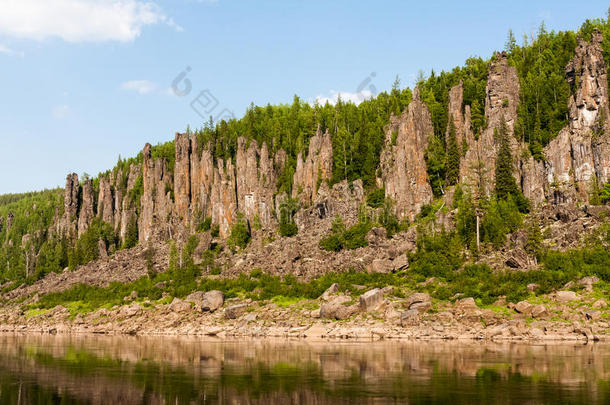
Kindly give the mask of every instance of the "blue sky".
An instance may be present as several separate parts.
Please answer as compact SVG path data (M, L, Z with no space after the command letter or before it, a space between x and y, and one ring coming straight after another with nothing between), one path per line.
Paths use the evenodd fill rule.
M576 29L586 18L605 17L609 4L599 1L556 1L467 2L353 1L121 0L0 0L0 173L0 194L63 186L67 172L96 174L113 166L119 156L134 156L146 142L157 143L172 139L174 132L201 125L202 119L189 105L205 90L216 100L205 106L214 116L228 110L240 117L251 102L259 105L291 102L294 93L307 100L331 98L339 92L351 96L366 78L379 91L389 89L398 73L404 86L411 86L419 71L450 69L474 54L488 58L494 50L502 48L510 27L520 39L522 34L534 32L542 20L550 30ZM190 94L178 97L171 89L173 80L189 66ZM184 90L184 80L177 87Z

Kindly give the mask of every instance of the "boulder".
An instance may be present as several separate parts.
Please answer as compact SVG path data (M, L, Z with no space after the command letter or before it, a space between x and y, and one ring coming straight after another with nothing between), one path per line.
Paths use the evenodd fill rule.
M383 294L381 290L377 288L368 291L360 296L359 304L361 312L368 312L376 310L383 302Z
M531 314L533 318L537 318L538 319L548 317L549 313L547 309L544 305L540 304L539 304L531 308Z
M133 317L142 313L142 308L137 304L132 304L134 305L126 306L122 307L120 311L120 315L126 318L129 318Z
M601 319L601 312L597 310L589 310L591 311L587 311L585 314L586 319L589 320L596 321Z
M242 315L246 310L248 305L244 304L238 304L231 306L227 307L224 311L224 315L226 319L235 319Z
M179 313L184 312L190 311L191 307L191 304L178 298L174 298L169 307L171 311Z
M334 283L318 298L325 301L328 301L331 297L331 296L339 291L339 285L336 283Z
M579 280L578 283L586 288L584 289L588 292L592 292L593 290L593 285L601 280L597 277L595 276L591 276L589 277L585 277Z
M213 312L219 309L224 303L225 296L224 293L218 290L213 290L205 293L202 300L201 305L201 311L206 311Z
M523 314L528 315L532 312L533 306L533 305L526 301L521 301L516 304L514 308L516 312Z
M320 318L340 320L348 318L357 312L358 312L358 307L356 304L346 305L351 302L351 297L343 295L333 297L329 302L324 304L320 307L319 314Z
M186 301L192 302L199 311L204 312L213 312L220 308L223 305L225 296L223 292L216 290L206 292L198 291L192 293L186 297Z
M523 269L527 268L529 263L529 259L527 254L524 250L520 249L514 249L508 258L505 262L506 266L516 269Z
M527 288L528 292L535 292L540 286L540 285L535 283L531 283L527 285Z
M478 309L478 307L475 301L472 297L468 297L458 300L456 303L456 308L463 310L471 310Z
M366 238L367 242L372 246L377 246L387 241L387 232L385 228L381 227L374 227L367 233Z
M370 266L370 270L375 273L389 273L393 270L394 266L392 261L385 259L374 259L371 264Z
M409 309L415 309L420 312L424 312L431 307L431 297L426 293L416 293L407 298L405 302L405 306Z
M419 321L419 311L416 309L411 309L406 311L402 311L400 315L401 322L401 326L405 327L408 326L412 326L418 323Z
M386 294L390 294L394 293L395 289L395 287L391 286L385 286L387 287L383 287L381 290L384 295Z
M408 268L409 264L408 258L406 254L402 254L394 259L392 263L394 271L395 270L403 270L407 268Z
M595 309L604 309L608 306L607 305L606 301L602 298L593 303L592 307Z
M572 301L577 300L579 299L578 295L575 292L571 291L558 291L555 295L556 300L560 302L568 302Z

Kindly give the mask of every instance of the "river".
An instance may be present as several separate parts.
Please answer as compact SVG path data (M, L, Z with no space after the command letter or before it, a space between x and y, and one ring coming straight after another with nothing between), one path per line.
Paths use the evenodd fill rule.
M374 342L273 340L224 340L160 337L132 337L49 335L0 335L0 404L9 404L287 404L594 404L610 403L610 346L595 344L544 345L470 342L413 342L379 341Z

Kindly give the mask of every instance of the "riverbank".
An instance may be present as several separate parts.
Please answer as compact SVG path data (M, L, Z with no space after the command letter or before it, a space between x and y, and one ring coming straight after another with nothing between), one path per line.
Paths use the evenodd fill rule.
M34 297L21 303L6 303L0 310L0 332L70 334L79 334L200 336L316 339L388 339L526 341L553 341L610 342L610 315L606 301L591 284L581 280L579 293L567 290L539 296L532 294L528 299L515 304L506 302L501 298L491 305L481 306L472 298L457 299L453 302L435 300L425 293L415 293L405 297L397 297L394 287L369 289L349 294L342 292L334 285L316 300L277 300L257 301L237 298L225 299L220 291L193 293L184 300L167 296L159 300L138 299L136 293L127 298L125 304L83 313L58 305L50 309L34 309Z

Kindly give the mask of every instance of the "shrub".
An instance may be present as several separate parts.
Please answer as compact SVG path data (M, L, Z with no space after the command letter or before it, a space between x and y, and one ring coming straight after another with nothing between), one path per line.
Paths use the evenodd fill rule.
M212 221L211 217L207 217L199 224L198 231L201 232L205 232L211 229L212 225Z
M385 189L383 188L377 188L369 194L368 194L366 199L367 203L368 206L372 208L379 208L383 206L384 206L385 200Z
M228 245L233 248L240 247L238 248L244 249L250 241L251 237L250 227L248 221L244 217L242 213L239 213L237 219L236 223L232 226L230 235L227 241Z
M367 246L366 236L373 225L367 221L362 221L355 225L347 229L341 217L337 216L333 222L331 228L331 234L320 240L319 247L324 250L337 252L345 248L348 249L355 249Z
M280 235L284 237L290 237L296 235L298 232L298 227L294 221L294 216L299 208L299 204L298 200L294 199L288 199L280 204L280 214L279 227Z
M219 225L217 224L215 224L211 226L211 236L215 238L219 237Z

